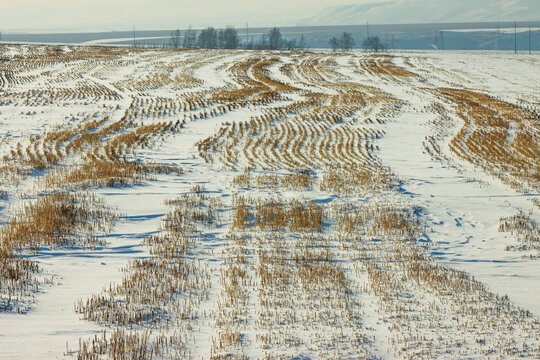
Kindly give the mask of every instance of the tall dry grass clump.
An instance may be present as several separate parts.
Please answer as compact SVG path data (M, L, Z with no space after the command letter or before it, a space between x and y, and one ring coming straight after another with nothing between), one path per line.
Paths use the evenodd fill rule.
M241 195L235 198L233 205L233 219L232 228L242 230L277 231L308 232L322 232L324 217L324 212L322 208L314 202L303 203L293 198L288 204L276 199L260 198L255 201L247 199Z
M500 219L499 231L510 233L518 242L514 244L510 244L505 247L505 250L510 251L519 251L524 253L524 257L532 259L540 259L540 225L531 217L532 213L527 214L521 210L519 213L513 216Z
M104 243L100 235L105 236L115 224L116 216L95 196L83 193L79 194L55 193L40 198L25 205L4 225L0 229L0 236L2 240L0 247L0 308L5 311L25 312L31 304L26 300L30 294L38 289L43 282L35 278L40 268L33 260L26 258L27 251L35 255L43 248L70 247L81 247L88 248Z
M40 198L36 201L26 205L7 224L0 228L0 233L3 240L3 247L13 250L29 249L36 253L41 246L92 246L100 242L98 238L91 235L86 237L85 234L95 234L109 232L115 221L115 217L95 196L87 194L76 194L55 193Z
M484 94L467 90L451 89L437 89L443 98L453 103L457 114L463 121L464 125L457 135L450 142L450 148L455 154L469 162L482 168L520 191L539 191L540 187L540 131L537 114L513 104L500 100Z

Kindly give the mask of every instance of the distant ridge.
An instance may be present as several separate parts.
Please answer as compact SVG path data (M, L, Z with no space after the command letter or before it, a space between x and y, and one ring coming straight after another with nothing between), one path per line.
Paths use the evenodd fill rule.
M329 6L319 13L303 20L299 24L322 25L330 25L351 24L369 21L370 23L389 24L437 23L472 22L499 21L511 21L515 20L532 21L540 19L540 1L536 0L459 0L445 1L423 0L381 0L367 3Z
M528 50L529 39L527 31L531 27L531 50L536 51L540 50L540 21L517 21L518 35L514 37L514 21L500 22L437 23L395 24L374 24L370 21L369 28L370 34L379 36L388 49L412 49L431 50L435 49L456 50L514 50L514 40L517 40L517 50ZM63 33L23 34L8 33L4 35L2 41L10 43L74 44L93 45L133 46L133 31L117 31L113 32ZM356 43L356 48L361 47L367 33L366 23L358 22L354 25L301 26L280 27L281 32L286 39L294 39L298 41L303 37L305 46L309 48L328 48L330 38L345 32L351 33ZM136 46L169 46L171 28L167 30L139 30L135 32ZM269 31L269 27L254 27L249 30L249 39L256 42ZM246 41L246 29L238 28L241 43Z

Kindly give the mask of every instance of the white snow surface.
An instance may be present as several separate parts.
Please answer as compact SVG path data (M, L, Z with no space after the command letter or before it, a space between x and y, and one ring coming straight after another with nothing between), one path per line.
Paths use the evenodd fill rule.
M400 195L412 204L423 208L422 217L430 230L425 236L430 242L430 251L439 262L470 273L495 293L508 295L513 303L540 316L540 260L522 258L520 253L505 250L505 246L513 241L510 234L498 232L499 218L514 215L520 210L532 212L532 217L540 223L540 210L534 207L531 200L540 198L538 193L520 193L494 177L456 157L454 165L441 163L423 152L422 141L433 132L430 124L435 115L419 111L433 100L422 87L458 87L483 92L510 102L540 109L540 55L516 55L500 52L408 52L394 54L397 64L404 59L415 66L411 69L427 81L398 84L351 70L350 63L365 55L359 54L339 57L336 71L348 76L351 81L376 87L407 102L398 116L384 126L385 135L379 140L376 154L403 182ZM148 249L141 244L144 238L159 231L159 224L169 208L163 201L189 192L194 184L204 184L209 190L225 198L231 197L230 179L239 172L222 169L219 164L207 164L199 156L194 144L216 133L223 122L247 120L261 111L252 107L234 111L219 117L188 122L180 133L157 143L153 149L139 149L136 155L142 159L183 167L183 175L159 175L138 185L122 188L106 188L95 191L121 216L105 245L94 250L48 249L34 257L45 273L54 276L55 283L44 287L34 295L35 303L27 314L0 313L0 359L64 359L66 345L72 350L77 349L79 338L88 339L103 330L98 324L81 320L74 310L74 302L86 298L121 279L122 274L119 270L131 260L149 256ZM158 60L151 51L130 55L119 71L89 69L84 75L84 80L116 90L122 99L86 104L84 100L67 100L63 103L32 106L8 104L0 105L0 144L2 152L21 139L43 132L74 117L97 113L119 118L129 104L135 91L118 88L116 81L129 77L143 77L148 65L159 71L162 62L180 61L188 57L182 54L161 55ZM225 66L254 55L248 52L239 52L231 55L220 55L191 74L202 82L188 90L175 90L169 87L144 90L148 97L173 96L211 88L234 87L234 81L226 77ZM17 208L21 194L35 190L34 178L9 189L10 197L0 201L0 220L5 224ZM10 87L4 84L2 91L22 91L39 84L39 69L26 75L37 75L34 81ZM366 315L367 325L376 328L375 332L384 336L385 329L374 320L377 314L373 310ZM208 354L209 338L202 333L197 355ZM306 91L323 91L311 85L289 80L290 84ZM456 118L448 132L454 135L461 128L462 122ZM271 72L278 81L288 81L275 66ZM9 53L24 52L24 47L10 46ZM62 71L62 65L50 65L49 71ZM75 83L83 78L68 81L67 85ZM451 157L447 146L443 151ZM278 55L286 60L288 55Z

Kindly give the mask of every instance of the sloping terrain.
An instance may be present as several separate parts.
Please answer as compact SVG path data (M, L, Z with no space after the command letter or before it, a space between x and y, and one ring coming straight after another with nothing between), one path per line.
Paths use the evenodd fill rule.
M155 358L437 358L540 357L540 241L538 233L540 218L540 62L537 57L479 53L348 54L320 52L184 51L97 47L0 46L0 220L0 358L150 359Z
M383 0L381 1L373 1L360 4L343 2L326 8L304 22L311 24L354 24L360 21L367 21L380 24L399 23L419 24L424 23L445 23L475 21L513 21L517 19L531 20L537 18L540 13L540 6L535 0L516 0L512 1L496 0L477 0L467 1L461 0L443 3L426 0Z

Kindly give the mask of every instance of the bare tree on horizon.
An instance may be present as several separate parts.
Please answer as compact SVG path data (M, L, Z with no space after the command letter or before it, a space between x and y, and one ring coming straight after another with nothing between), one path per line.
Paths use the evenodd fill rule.
M381 41L378 36L372 36L367 38L363 41L363 46L364 50L368 51L372 51L377 52L386 50L384 45Z
M175 29L177 30L171 32L170 35L170 46L173 48L179 48L181 44L180 37L181 39L181 33L179 29Z
M340 44L340 40L334 36L329 40L329 44L332 49L332 51L336 52L341 46Z
M329 42L330 47L331 47L334 52L338 50L337 49L341 48L344 52L352 50L352 49L355 45L355 41L353 37L350 33L346 32L344 32L340 38L332 37Z
M348 51L352 50L355 45L355 41L351 33L347 32L344 32L342 36L341 42L342 42L341 46L343 51Z
M192 28L190 25L188 29L185 33L184 36L183 47L188 49L192 49L195 48L196 44L196 33Z
M268 36L268 49L271 50L279 50L282 46L283 41L280 29L276 27L274 27L269 31Z
M214 27L209 27L206 29L202 30L199 34L198 38L198 42L197 44L199 48L214 49L218 48L218 34Z
M224 30L219 31L219 47L225 49L234 49L238 48L240 41L238 36L238 32L234 27L230 26L229 26Z

